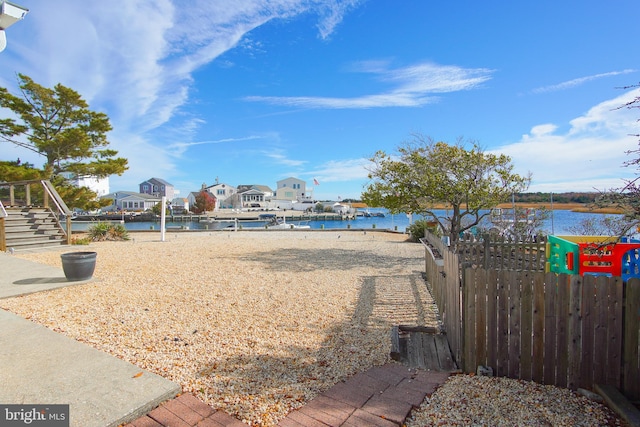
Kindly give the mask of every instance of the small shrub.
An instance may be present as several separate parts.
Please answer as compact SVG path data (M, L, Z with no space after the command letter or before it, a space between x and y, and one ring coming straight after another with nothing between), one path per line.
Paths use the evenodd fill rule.
M128 232L125 227L121 224L114 224L106 222L99 222L92 226L88 230L89 238L93 241L114 241L129 240Z
M425 235L425 231L427 230L436 235L440 236L441 234L437 225L437 224L432 221L422 220L417 220L407 227L407 231L410 236L410 240L414 242L418 242L421 237L422 239Z
M72 245L87 245L91 243L91 238L87 236L83 236L85 237L72 237L71 242Z

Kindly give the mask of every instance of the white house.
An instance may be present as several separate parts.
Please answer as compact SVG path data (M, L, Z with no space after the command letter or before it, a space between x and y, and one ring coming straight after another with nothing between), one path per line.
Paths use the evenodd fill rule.
M235 198L233 197L237 192L237 188L227 184L223 183L217 183L205 188L208 192L212 194L216 199L216 203L215 210L222 209L231 209L235 207L234 202Z
M101 197L111 199L115 202L112 205L102 210L111 211L117 211L142 212L152 208L157 204L161 202L161 197L152 196L152 195L126 191L120 191L108 194Z
M99 198L109 193L109 177L103 178L98 178L94 176L78 176L70 172L64 172L60 174L68 181L68 182L77 187L86 187L97 194L98 198Z
M276 193L274 198L280 200L301 201L307 199L311 199L311 194L307 194L306 186L306 182L302 180L292 177L290 177L283 180L277 181L277 186Z

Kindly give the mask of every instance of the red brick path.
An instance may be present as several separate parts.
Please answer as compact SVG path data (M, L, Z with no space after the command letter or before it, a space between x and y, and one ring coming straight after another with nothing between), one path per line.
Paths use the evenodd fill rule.
M441 372L414 370L398 364L388 364L357 374L346 381L337 384L299 409L292 412L279 423L279 427L323 427L330 426L359 427L363 426L380 427L396 427L403 424L412 409L418 407L426 397L431 395L449 376L449 372ZM190 394L185 394L164 403L145 416L129 423L126 427L247 427L242 422L220 411L216 411Z

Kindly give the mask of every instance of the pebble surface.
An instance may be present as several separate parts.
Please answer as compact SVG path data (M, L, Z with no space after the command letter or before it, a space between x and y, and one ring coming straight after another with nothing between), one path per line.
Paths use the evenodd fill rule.
M395 324L437 325L436 309L420 275L424 268L424 249L421 244L406 242L407 235L382 232L244 231L232 232L167 233L163 243L158 233L132 233L130 242L101 242L73 249L97 251L95 282L0 301L1 307L179 383L184 390L250 425L273 425L322 391L358 372L389 362L390 328ZM61 266L59 251L15 255L45 264Z
M98 252L94 282L0 301L0 307L176 382L208 404L254 426L271 426L331 386L371 367L390 362L390 328L396 324L438 326L437 310L420 276L424 269L424 248L419 244L406 242L406 234L353 231L254 231L234 232L167 233L163 242L158 233L132 233L130 242L101 242L73 249ZM455 374L414 412L406 426L510 426L514 425L583 426L621 425L615 416L605 407L564 389L513 380ZM60 254L70 249L14 255L49 265L61 267Z

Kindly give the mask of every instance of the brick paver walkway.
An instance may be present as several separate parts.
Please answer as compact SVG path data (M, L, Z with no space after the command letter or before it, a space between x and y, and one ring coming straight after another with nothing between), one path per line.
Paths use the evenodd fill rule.
M386 364L355 375L346 381L337 384L299 409L292 412L278 424L282 427L322 427L331 426L360 427L364 426L379 427L396 427L403 424L412 409L417 407L441 385L446 381L450 373L409 369L401 364ZM146 415L126 425L128 427L241 427L246 425L221 411L217 411L189 394L184 394L161 405Z

